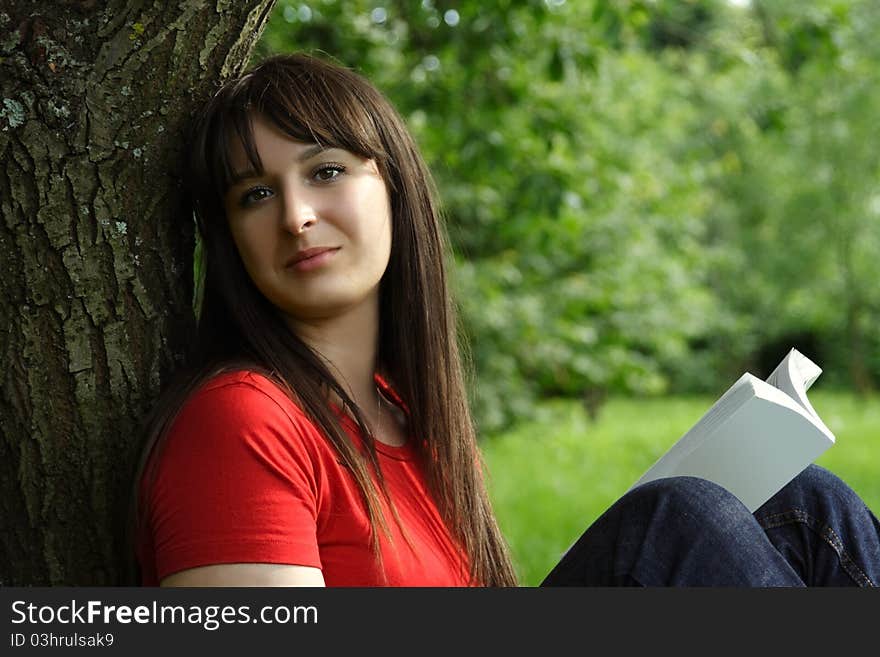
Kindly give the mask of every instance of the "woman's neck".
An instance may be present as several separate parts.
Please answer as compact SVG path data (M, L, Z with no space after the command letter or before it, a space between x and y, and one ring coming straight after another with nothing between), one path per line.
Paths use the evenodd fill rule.
M331 373L366 417L371 432L376 439L387 444L399 446L406 442L406 418L388 402L383 402L374 380L377 363L378 341L379 336L378 299L360 305L346 313L334 315L332 318L306 321L289 319L289 326L302 340L322 357ZM332 392L330 400L339 405L343 402Z
M306 320L289 319L288 323L297 336L321 356L332 375L358 406L366 410L375 406L376 394L374 379L377 363L379 329L378 312L378 299L360 304L345 312L332 317Z

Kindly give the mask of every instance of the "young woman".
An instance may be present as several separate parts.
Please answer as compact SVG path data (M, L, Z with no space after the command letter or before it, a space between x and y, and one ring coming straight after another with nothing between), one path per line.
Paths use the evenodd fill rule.
M308 55L277 56L223 86L200 114L192 139L189 188L204 248L204 288L193 365L157 405L138 478L138 556L144 585L504 586L517 584L510 558L490 506L466 395L445 271L446 244L428 172L400 117L376 89L351 71ZM676 478L645 485L623 497L583 535L548 577L546 584L732 585L877 584L880 580L878 521L850 489L827 472L812 466L754 515L722 488L698 479Z
M446 286L444 237L428 172L400 118L376 89L348 70L302 55L273 59L220 89L203 111L193 133L190 190L204 249L205 275L194 370L161 404L152 426L141 489L140 554L144 582L170 584L503 585L515 583L512 566L487 498L456 345L456 322Z

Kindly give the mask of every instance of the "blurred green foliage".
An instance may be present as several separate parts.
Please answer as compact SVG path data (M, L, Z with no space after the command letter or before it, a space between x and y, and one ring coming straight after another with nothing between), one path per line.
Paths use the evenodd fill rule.
M321 53L365 74L394 102L416 137L436 177L456 254L455 283L477 376L473 392L479 425L491 433L530 413L539 397L575 396L594 409L608 393L721 392L746 369L765 377L791 346L796 346L826 369L822 382L868 391L880 373L880 231L880 150L877 146L880 105L880 4L872 0L753 0L749 3L714 0L462 0L458 2L396 0L279 0L254 57L299 50Z

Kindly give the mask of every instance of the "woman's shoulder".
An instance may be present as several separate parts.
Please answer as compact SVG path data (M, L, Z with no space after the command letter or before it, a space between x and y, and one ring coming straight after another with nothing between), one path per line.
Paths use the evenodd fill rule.
M251 369L232 369L213 374L200 383L182 404L175 424L179 427L210 427L214 433L229 435L251 433L259 427L274 432L281 430L284 436L293 434L312 436L317 434L316 427L292 398L282 389L281 384L265 373Z
M247 397L267 398L283 405L288 403L296 408L292 399L285 393L280 384L265 373L254 369L241 369L237 368L219 372L208 377L196 390L192 397L205 396L229 395Z

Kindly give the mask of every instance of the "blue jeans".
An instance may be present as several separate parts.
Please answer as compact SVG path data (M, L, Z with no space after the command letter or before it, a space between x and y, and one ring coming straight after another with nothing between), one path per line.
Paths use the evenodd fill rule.
M675 477L649 482L627 493L588 528L543 581L541 586L718 586L725 587L880 586L880 523L855 492L833 473L812 464L753 514L734 496L716 484L695 477Z

